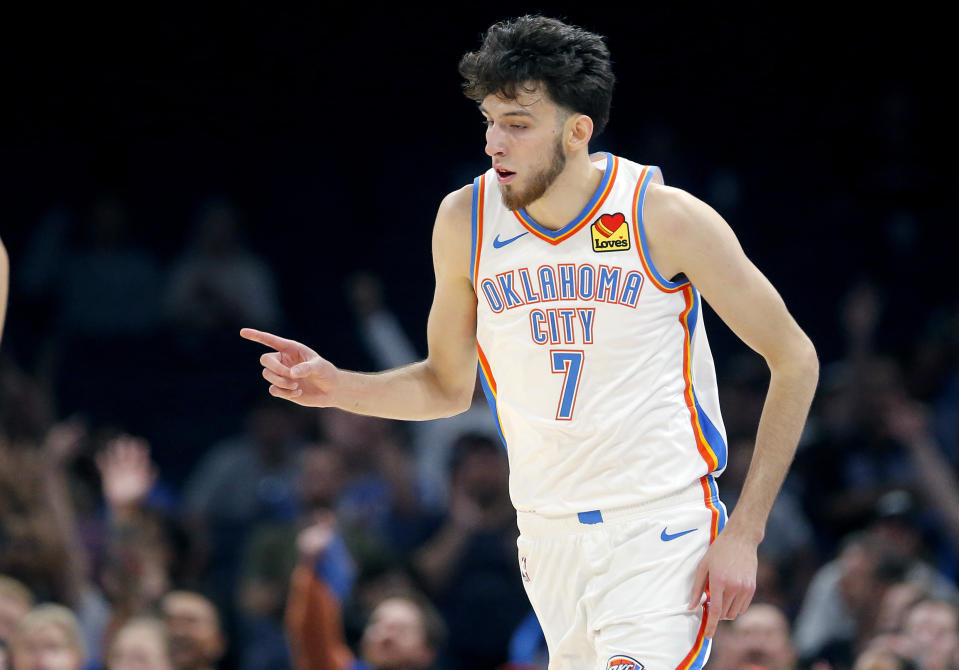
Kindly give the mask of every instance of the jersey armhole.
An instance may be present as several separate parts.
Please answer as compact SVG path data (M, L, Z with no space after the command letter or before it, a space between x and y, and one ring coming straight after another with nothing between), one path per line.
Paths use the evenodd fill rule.
M660 168L656 166L645 166L638 180L633 200L633 218L636 231L636 236L639 241L639 256L648 276L660 290L671 293L679 290L689 284L689 280L685 278L674 282L662 276L653 263L650 252L643 219L643 207L649 184L654 181L659 184L663 184L664 182Z
M471 246L469 276L475 291L478 274L483 235L483 215L485 195L485 174L474 179L472 196L471 213Z

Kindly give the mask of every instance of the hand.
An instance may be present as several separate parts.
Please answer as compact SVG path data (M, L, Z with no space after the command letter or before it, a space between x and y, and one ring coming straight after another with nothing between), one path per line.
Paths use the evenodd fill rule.
M706 638L712 638L721 619L731 620L746 611L755 592L758 562L756 546L732 534L722 532L712 543L697 567L693 588L690 595L689 610L700 606L703 593L708 590L706 632Z
M337 369L329 362L319 356L316 352L302 344L272 334L249 328L243 328L240 332L241 337L275 349L277 351L261 355L260 362L263 367L262 376L271 383L269 393L276 397L286 399L304 406L323 407L334 406L333 397Z
M148 443L141 439L125 435L110 441L96 457L96 463L100 472L103 494L112 510L117 511L139 506L147 496L156 479L156 470L150 460Z
M315 516L313 524L301 530L297 537L296 546L300 560L307 564L313 564L325 552L332 542L335 536L336 519L334 514L329 511L321 511Z

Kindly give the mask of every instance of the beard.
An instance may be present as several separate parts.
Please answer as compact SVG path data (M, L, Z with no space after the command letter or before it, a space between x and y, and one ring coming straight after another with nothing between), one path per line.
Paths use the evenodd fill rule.
M566 156L561 140L558 136L548 163L543 169L529 177L527 185L523 189L517 188L510 184L501 184L500 188L504 204L509 210L517 210L525 208L544 195L548 189L565 168L566 162Z

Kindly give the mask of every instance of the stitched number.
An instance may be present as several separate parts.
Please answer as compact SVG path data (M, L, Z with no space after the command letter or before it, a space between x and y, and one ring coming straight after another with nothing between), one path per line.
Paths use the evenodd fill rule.
M550 350L551 360L551 369L552 373L564 375L564 379L556 416L556 420L571 420L583 365L584 351Z

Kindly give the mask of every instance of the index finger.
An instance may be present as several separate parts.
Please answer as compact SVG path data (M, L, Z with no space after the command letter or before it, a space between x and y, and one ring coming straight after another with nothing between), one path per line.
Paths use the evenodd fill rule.
M295 343L291 340L286 339L266 332L250 328L244 328L240 330L240 336L244 338L267 346L279 351L289 350Z
M717 593L710 592L707 604L707 619L705 629L705 637L712 639L714 635L723 611L724 600L721 588Z

